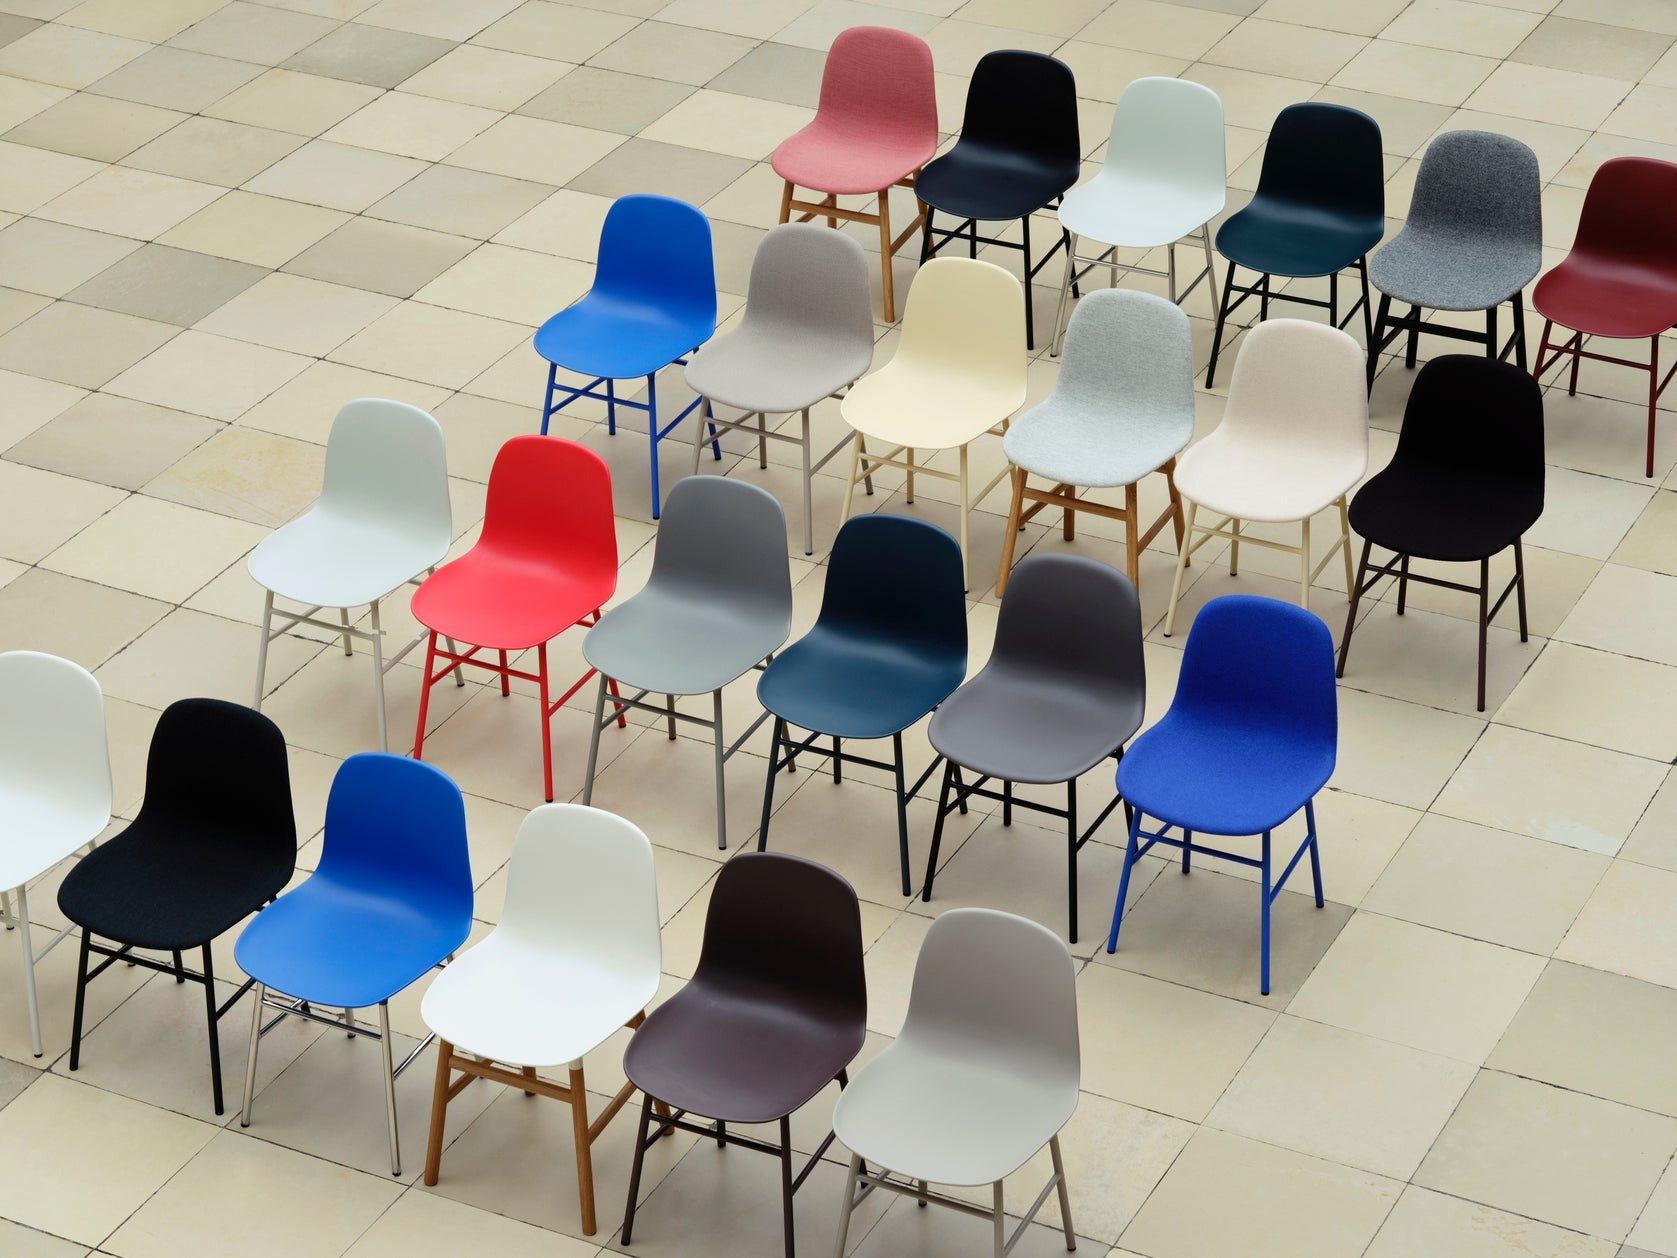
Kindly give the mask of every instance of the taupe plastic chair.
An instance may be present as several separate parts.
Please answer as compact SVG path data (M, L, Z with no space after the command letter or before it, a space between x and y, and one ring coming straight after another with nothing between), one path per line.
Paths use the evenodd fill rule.
M726 850L724 763L768 717L764 712L730 747L724 742L722 688L754 668L763 667L789 636L791 617L791 586L783 510L773 496L757 486L719 477L687 477L669 493L655 544L652 574L642 591L604 615L583 640L584 657L600 678L582 803L591 803L601 733L626 706L664 716L669 739L675 739L677 720L711 729L714 738L718 848ZM712 694L712 716L706 718L676 711L675 698L707 693ZM619 682L639 693L612 697L608 714L608 687ZM650 694L664 694L664 705L646 702Z
M813 554L812 476L849 444L848 436L816 460L812 454L810 409L824 399L840 394L866 372L872 360L874 332L866 257L860 246L846 235L811 224L787 223L768 231L760 243L753 259L747 302L739 327L699 349L685 370L687 385L705 399L705 423L694 427L694 470L696 474L704 447L714 441L718 430L746 432L757 436L759 467L767 467L766 444L769 439L799 444L802 453L804 554ZM768 415L800 413L798 432L778 432L768 426ZM737 420L717 417L715 405L746 412Z
M1084 511L1126 525L1126 570L1131 582L1138 584L1140 553L1167 524L1173 524L1179 549L1184 535L1183 511L1174 476L1176 457L1192 438L1194 419L1192 340L1188 317L1170 300L1132 290L1108 288L1083 297L1071 319L1060 373L1050 397L1014 419L1003 440L1003 450L1013 465L1013 494L996 587L998 598L1005 593L1020 528L1045 507L1061 507L1065 540L1075 537L1075 512ZM1169 506L1144 532L1138 513L1138 481L1155 470L1165 473ZM1077 497L1078 487L1107 488L1125 486L1125 503L1121 508ZM1032 488L1027 481L1033 475L1054 483L1051 489Z
M1076 1246L1058 1134L1079 1103L1080 1063L1074 966L1066 946L1043 926L1013 915L983 908L963 908L940 915L928 931L917 962L906 1021L898 1037L859 1073L840 1097L834 1112L834 1132L852 1151L834 1255L843 1258L851 1213L878 1188L991 1220L994 1258L1003 1258L1021 1238L1050 1191L1057 1191L1067 1250ZM1002 1181L1047 1144L1054 1173L1008 1238ZM989 1210L927 1189L928 1184L993 1187Z

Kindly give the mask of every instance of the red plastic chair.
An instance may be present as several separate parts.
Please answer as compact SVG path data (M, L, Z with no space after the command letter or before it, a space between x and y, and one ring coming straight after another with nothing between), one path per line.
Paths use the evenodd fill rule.
M555 438L528 434L509 439L498 452L489 479L485 516L480 539L467 553L426 578L412 598L412 612L429 633L413 757L422 758L430 687L453 673L463 685L462 669L467 663L500 675L502 695L509 695L511 677L538 683L545 796L553 800L550 716L595 673L591 667L556 700L549 701L547 643L572 625L593 626L616 588L617 560L610 478L606 463L581 445ZM508 654L536 647L539 671L533 675L508 666ZM462 651L438 650L439 636L470 647ZM486 649L497 652L498 662L474 658Z
M1659 335L1677 324L1677 235L1670 228L1670 207L1677 202L1677 164L1652 158L1624 157L1603 162L1590 183L1572 252L1537 283L1532 304L1546 319L1534 374L1538 379L1552 365L1571 356L1568 394L1576 394L1580 359L1587 358L1649 372L1646 476L1654 476L1656 403L1677 367L1658 377ZM1651 355L1646 363L1584 351L1584 339L1591 336L1625 339L1649 338ZM1570 339L1550 345L1550 332L1555 323L1574 332Z
M880 227L884 319L895 321L891 259L904 243L919 234L925 207L897 238L891 237L888 196L891 186L913 187L915 178L936 151L938 134L932 55L927 43L915 35L885 27L861 26L842 31L834 40L825 64L816 117L777 148L770 161L785 182L779 221L785 224L797 210L799 223L823 216L831 228L841 219ZM835 199L839 196L878 196L877 213L838 208ZM798 186L825 194L820 202L794 200Z

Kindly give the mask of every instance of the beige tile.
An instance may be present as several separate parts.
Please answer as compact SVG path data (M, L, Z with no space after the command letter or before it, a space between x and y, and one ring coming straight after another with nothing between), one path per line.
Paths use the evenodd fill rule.
M1407 0L1265 0L1253 14L1261 18L1372 36L1380 33L1407 5Z
M530 54L578 63L588 60L637 24L632 17L570 5L531 0L472 37L471 43L485 47Z
M1620 853L1621 858L1666 869L1677 871L1677 825L1672 824L1677 818L1677 772L1668 773L1665 781L1644 813Z
M10 413L0 424L0 442L8 445L37 430L44 424L65 411L86 396L86 391L77 387L29 375L0 370L0 386L4 387Z
M146 495L275 528L311 505L318 496L324 468L324 450L320 446L236 425L227 427L188 454L145 487Z
M35 563L126 498L125 492L7 461L0 461L0 555L21 563Z
M1265 72L1289 78L1326 81L1355 56L1367 41L1356 36L1254 18L1241 23L1204 55L1202 60L1215 64Z
M466 40L493 21L519 6L522 0L484 0L465 11L451 0L380 0L360 15L360 21L366 24L451 40Z
M418 289L470 252L476 242L447 234L357 216L291 260L284 269L303 276L401 298L411 297Z
M484 244L426 285L414 295L417 301L524 324L538 325L583 295L593 282L593 269L576 261L495 244Z
M480 240L489 239L555 193L548 185L450 166L433 165L366 211L372 217Z
M4 1245L7 1252L21 1258L82 1258L91 1252L84 1246L57 1238L12 1222L0 1220L0 1244Z
M77 94L39 113L6 134L12 142L113 163L174 126L186 116L177 112L98 96Z
M1615 854L1664 777L1662 766L1625 754L1494 724L1489 728L1433 806L1437 813L1608 855Z
M307 366L307 358L190 329L110 382L107 389L116 394L222 420L233 420Z
M0 265L10 286L51 297L62 297L138 248L135 240L34 218L23 218L0 231Z
M201 319L250 286L264 274L261 267L153 243L142 246L68 294L69 300L160 322L184 326Z
M394 298L290 274L272 273L198 323L200 331L317 357L324 355L398 304Z
M591 66L653 77L662 80L699 86L709 82L752 49L752 40L714 30L699 30L688 26L672 25L660 20L641 23L588 60Z
M354 213L359 212L414 178L425 169L425 163L414 159L322 139L305 144L249 181L247 191Z
M51 299L37 294L24 292L18 289L0 287L0 334L7 332L51 303ZM14 419L9 427L15 431L18 421ZM3 215L8 224L14 216Z
M0 124L10 129L71 95L72 90L5 75L0 77Z
M1609 367L1593 378L1586 372L1581 373L1581 393L1570 398L1563 389L1551 387L1545 394L1546 460L1553 465L1644 485L1647 416L1645 386L1646 377L1616 372ZM1656 476L1665 474L1677 455L1668 445L1656 448ZM1620 396L1590 396L1591 391L1602 392L1624 384L1633 401ZM1584 184L1601 160L1622 154L1598 148ZM1620 141L1636 149L1639 156L1655 156L1646 142Z
M1197 9L1185 9L1149 0L1117 0L1078 33L1079 39L1131 50L1187 59L1199 59L1237 25L1239 19L1230 15Z
M852 0L823 0L777 33L775 37L778 42L825 52L839 32L859 23L882 25L923 35L936 24L937 18L933 13L919 12L920 4L909 8L895 8Z
M345 1258L440 1258L474 1249L488 1249L501 1258L589 1258L597 1252L593 1244L558 1235L519 1221L450 1200L433 1192L406 1192L345 1252Z
M168 41L174 47L271 66L299 52L335 29L338 24L330 19L235 0Z
M1613 562L1677 576L1677 492L1666 491L1656 493L1611 555Z
M657 15L660 22L675 23L699 30L718 31L754 39L768 39L809 8L808 0L750 0L746 3L738 3L734 0L675 0L659 9ZM1084 22L1099 6L1091 0L1074 0L1073 8L1082 13ZM991 8L995 14L1011 13L1006 6L992 3ZM985 21L984 17L963 13L973 21ZM1074 32L1074 28L1055 32L1068 35Z
M0 588L0 626L0 650L43 650L70 659L88 669L95 669L170 611L168 605L106 586L68 577L40 568L29 568ZM68 973L73 988L74 963ZM68 1022L63 1033L68 1040Z
M1669 1166L1644 1209L1629 1237L1638 1247L1649 1246L1668 1252L1677 1248L1677 1179ZM1645 1250L1627 1247L1621 1251L1622 1258L1635 1258Z
M50 380L91 389L101 385L169 340L179 330L164 323L62 302L47 307L0 338L0 368L22 371Z
M1063 45L1053 54L1073 69L1080 96L1097 100L1114 102L1131 80L1148 75L1178 75L1191 64L1187 59L1112 47L1074 38Z
M633 136L663 115L676 104L693 93L692 86L590 66L574 68L567 76L525 103L518 112L525 115Z
M128 155L126 165L165 174L230 187L241 185L298 147L301 138L284 132L199 116L189 118L167 134Z
M327 441L334 416L345 401L359 397L386 397L433 411L449 396L449 389L358 369L322 360L314 363L240 417L239 424L323 444Z
M490 109L510 111L518 108L569 72L568 63L465 43L451 51L404 82L403 91Z
M1600 127L1625 97L1632 84L1620 80L1508 61L1491 73L1467 101L1467 107L1494 114L1503 114L1575 126Z
M112 166L45 204L37 212L45 219L145 240L153 239L199 211L226 192L222 188L135 169Z
M1415 1177L1417 1183L1580 1231L1617 1240L1625 1237L1677 1145L1677 1121L1517 1077L1486 1071L1480 1074ZM1554 1148L1589 1148L1594 1156L1577 1162L1549 1156Z
M613 198L638 192L656 192L700 205L738 179L751 166L747 160L726 154L638 138L630 139L575 179L567 191ZM721 224L713 224L713 240Z
M138 495L129 497L43 561L44 568L172 602L180 602L256 544L267 532L258 526Z
M1554 955L1559 958L1668 986L1677 986L1677 965L1672 948L1672 908L1677 899L1677 873L1625 861L1615 861L1601 880Z
M1440 128L1440 133L1447 130L1488 130L1517 139L1531 147L1538 159L1540 174L1544 180L1552 180L1564 168L1592 133L1578 126L1566 126L1468 109L1454 111ZM1549 461L1575 467L1580 465L1555 457L1555 450L1546 445L1546 456ZM1581 470L1597 470L1586 467Z
M42 26L0 49L0 73L73 89L84 88L148 51L149 45L141 41L54 23Z
M1448 1253L1463 1258L1613 1258L1619 1251L1615 1244L1411 1185L1407 1187L1367 1252L1368 1258L1399 1258L1403 1255Z
M1508 57L1541 21L1541 15L1464 0L1422 0L1407 8L1379 33L1382 39L1498 58Z
M286 69L271 69L223 97L206 111L212 117L308 136L316 136L380 95L379 88Z
M93 84L89 90L101 94L196 114L261 73L261 67L249 63L175 48L163 47L151 49Z
M281 266L345 222L348 216L335 210L234 190L164 235L159 242L268 267Z
M1600 22L1607 22L1669 34L1677 34L1677 21L1669 11L1655 0L1562 0L1555 10L1558 15Z
M1499 722L1670 763L1677 754L1677 732L1669 715L1677 701L1677 667L1564 643L1553 643L1548 646L1498 712Z
M1331 80L1334 85L1397 96L1405 96L1437 104L1462 105L1498 66L1493 59L1458 51L1376 40L1363 50Z
M1340 744L1332 787L1415 808L1426 808L1433 802L1484 730L1484 720L1342 686L1339 690Z
M1515 61L1633 81L1642 79L1672 45L1672 36L1562 17L1546 17L1509 57Z
M32 213L43 205L102 170L101 164L86 159L0 141L0 210L21 214Z
M221 7L225 0L156 0L144 6L135 6L123 0L79 0L61 19L65 24L127 37L155 42L165 40Z
M287 68L387 89L393 88L449 50L450 42L425 36L352 23L348 23L320 39L285 62Z
M1309 97L1316 85L1306 81L1202 62L1185 73L1185 77L1211 88L1225 101L1225 116L1230 124L1267 132L1277 114L1287 106Z
M182 608L176 610L104 663L97 676L106 694L159 710L185 694L249 703L255 669L256 636L250 626ZM319 644L293 637L278 639L270 646L266 674L268 689L275 688L319 651ZM199 1086L198 1071L193 1070L194 1087Z
M1677 91L1670 87L1641 84L1632 88L1604 122L1599 124L1601 131L1664 143L1677 143L1677 121L1672 112L1677 100Z
M333 354L334 361L456 389L464 387L469 381L527 337L527 331L519 325L415 302L405 302L344 343Z
M325 133L324 139L346 145L430 161L440 160L500 119L499 111L397 91L381 96Z
M561 187L597 162L624 140L621 135L532 118L507 116L449 155L448 164Z
M5 452L8 461L133 491L220 429L214 421L105 394L92 394L34 430L29 436Z

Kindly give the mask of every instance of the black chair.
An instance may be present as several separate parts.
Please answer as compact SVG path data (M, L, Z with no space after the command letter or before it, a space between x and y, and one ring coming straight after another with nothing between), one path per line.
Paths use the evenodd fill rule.
M1535 380L1516 365L1469 355L1450 355L1431 360L1417 373L1391 463L1359 489L1349 505L1350 526L1365 539L1338 660L1337 675L1343 677L1360 599L1385 575L1398 579L1397 615L1404 615L1408 581L1478 594L1478 710L1485 710L1487 637L1490 623L1512 592L1516 595L1521 641L1528 637L1521 537L1542 514L1545 478L1542 394ZM1479 584L1473 586L1409 572L1411 558L1448 562L1478 562ZM1490 601L1489 559L1512 545L1515 575L1493 605ZM1371 548L1377 545L1395 554L1385 565L1370 563Z
M160 716L149 749L145 795L140 811L128 827L81 860L64 879L58 895L60 910L82 930L69 1067L78 1070L87 983L119 960L201 983L204 987L215 1114L224 1113L217 1021L254 985L249 980L218 1007L210 949L214 939L277 896L292 875L296 860L296 838L285 743L275 723L246 706L200 697L175 702ZM184 969L182 952L201 948L202 973ZM172 953L172 964L135 954L134 949ZM89 971L90 954L106 958ZM96 937L111 941L114 947L92 942Z
M1289 106L1278 115L1266 145L1257 190L1246 207L1231 216L1217 232L1216 248L1228 262L1205 384L1212 388L1226 321L1250 296L1260 298L1260 319L1268 319L1271 299L1327 309L1333 326L1342 328L1362 309L1366 344L1373 344L1367 253L1384 235L1384 169L1379 124L1361 111L1333 104L1307 102ZM1272 290L1271 277L1329 277L1328 301ZM1362 295L1340 319L1337 274L1353 264L1358 270ZM1234 283L1237 265L1260 273L1258 281L1250 286Z
M1081 161L1075 81L1071 69L1056 58L1030 51L1002 50L988 53L977 62L969 85L962 130L952 150L927 164L916 179L915 193L925 207L921 263L936 255L944 243L964 237L974 258L981 243L1022 250L1026 300L1027 345L1034 348L1031 284L1034 277L1060 247L1070 248L1070 236L1062 226L1058 241L1032 264L1029 221L1035 212L1057 206L1060 198L1080 177ZM977 222L1016 221L1021 223L1022 243L977 235ZM959 221L954 228L935 228L935 211L955 216Z
M945 818L974 795L1003 803L1002 824L1010 826L1015 805L1066 820L1070 940L1077 942L1077 852L1122 800L1116 793L1086 832L1078 831L1077 778L1107 758L1121 759L1123 745L1141 725L1145 704L1145 677L1139 600L1133 583L1110 566L1088 558L1069 555L1037 555L1023 560L1015 570L1001 605L993 650L984 668L944 702L931 721L929 737L946 764L922 898L930 901ZM1068 798L1064 809L1013 797L1014 783L1066 784ZM962 778L963 767L978 776L970 787ZM992 779L1001 783L1001 792L984 787Z
M668 1130L677 1129L770 1154L781 1162L785 1256L794 1258L793 1196L834 1140L830 1131L803 1169L794 1176L789 1116L833 1081L848 1084L847 1069L865 1038L866 995L858 898L848 882L822 865L782 853L745 853L722 865L708 906L701 956L689 984L650 1014L631 1039L623 1058L624 1073L644 1094L621 1240L626 1247L631 1241L645 1151ZM730 1132L728 1123L779 1123L778 1146ZM687 1120L689 1112L716 1120L707 1126ZM674 1113L653 1112L666 1102Z

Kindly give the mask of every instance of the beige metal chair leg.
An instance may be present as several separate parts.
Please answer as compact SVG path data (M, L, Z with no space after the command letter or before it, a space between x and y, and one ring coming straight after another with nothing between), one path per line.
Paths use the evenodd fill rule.
M1188 503L1184 542L1179 548L1178 562L1173 582L1164 630L1164 636L1169 637L1173 633L1175 616L1182 586L1183 576L1193 542L1197 509L1197 504L1190 500Z
M1308 601L1312 575L1310 560L1310 519L1307 515L1301 522L1300 568L1301 572L1300 606L1308 609Z

